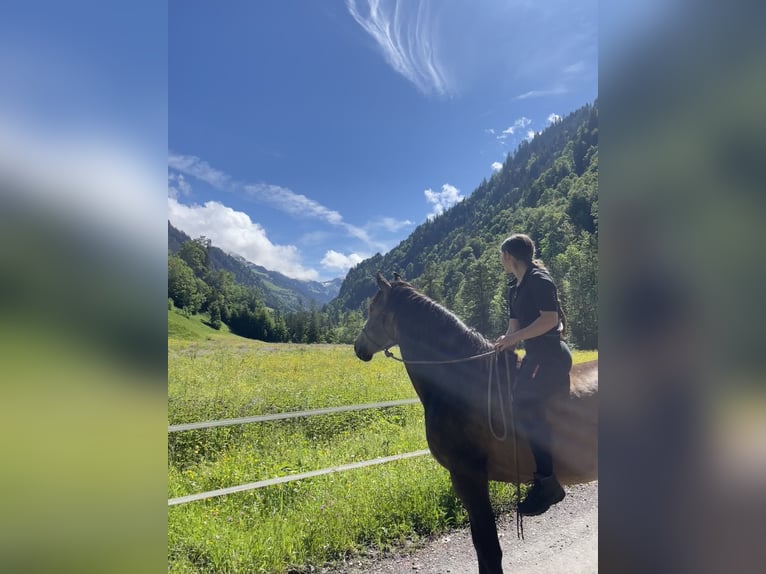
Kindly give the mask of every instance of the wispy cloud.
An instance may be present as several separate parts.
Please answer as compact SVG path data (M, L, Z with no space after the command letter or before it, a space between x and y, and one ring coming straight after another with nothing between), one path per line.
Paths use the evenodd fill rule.
M366 229L382 229L391 233L395 233L401 230L414 225L414 222L407 220L399 220L389 217L383 217L372 221L366 225Z
M345 222L341 214L304 195L296 193L289 189L281 186L263 183L251 184L243 184L236 182L227 174L210 166L207 162L195 156L189 156L178 154L171 154L168 159L169 167L181 173L204 181L220 191L243 191L252 199L272 206L284 212L297 217L306 217L320 220L344 230L351 236L363 242L371 248L378 249L382 245L373 240L365 229Z
M441 192L435 192L431 189L424 190L424 194L427 202L433 205L433 209L426 219L431 219L441 214L448 208L465 199L457 188L449 184L443 184Z
M522 100L531 98L544 97L563 94L568 92L567 87L561 86L557 86L551 89L539 90L532 90L519 95L514 98L516 100Z
M408 0L346 0L348 11L358 24L376 41L386 60L393 69L411 82L424 94L446 95L453 92L450 80L439 55L438 25L432 12L430 0L422 0L415 2Z
M254 263L297 279L315 280L319 278L317 271L303 267L300 262L301 257L298 249L291 245L276 245L269 240L263 227L252 221L248 214L233 209L215 201L209 201L202 205L183 205L171 196L168 200L168 218L172 224L193 237L206 236L217 246L229 252L239 254Z
M304 217L311 217L323 220L333 225L340 225L344 222L341 214L301 194L296 193L288 189L277 185L267 184L252 184L244 186L245 191L252 197L263 203L267 203L287 213Z
M231 179L228 175L218 170L213 168L206 162L195 156L190 156L174 154L170 154L168 158L168 166L175 170L194 177L209 184L215 188L223 190L229 186Z
M585 70L585 60L581 60L569 65L564 68L564 73L571 74L576 74L581 72Z
M168 185L168 196L177 199L180 195L187 196L191 195L192 191L192 187L186 180L182 174L178 173L170 173L168 176L168 180L173 183Z
M503 164L499 162L496 161L491 164L491 167L493 172L497 172L501 170L503 166Z

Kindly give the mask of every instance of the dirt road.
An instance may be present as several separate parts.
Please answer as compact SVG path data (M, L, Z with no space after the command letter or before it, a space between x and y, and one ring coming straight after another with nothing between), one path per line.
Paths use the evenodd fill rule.
M589 484L566 487L567 498L542 516L524 518L525 540L517 540L514 515L501 515L497 521L503 555L503 569L510 574L595 574L598 570L598 481ZM374 573L379 574L471 574L479 572L469 530L465 528L432 539L416 549L375 559L357 560L338 569L324 572L350 574Z

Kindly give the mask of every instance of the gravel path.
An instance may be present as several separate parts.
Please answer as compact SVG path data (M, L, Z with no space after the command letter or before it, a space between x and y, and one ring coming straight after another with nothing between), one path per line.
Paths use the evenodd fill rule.
M525 540L517 540L514 515L499 515L497 522L503 556L503 569L510 574L593 574L598 572L598 481L586 484L566 487L567 497L542 516L524 518ZM336 570L322 570L328 574L476 574L478 569L469 529L464 528L431 539L419 547L374 559L355 560Z

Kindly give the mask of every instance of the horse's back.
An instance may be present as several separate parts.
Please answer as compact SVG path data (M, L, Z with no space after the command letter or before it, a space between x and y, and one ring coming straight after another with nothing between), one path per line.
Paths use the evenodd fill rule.
M565 484L585 483L597 479L598 461L598 367L597 360L575 365L570 372L570 393L551 400L547 412L552 434L554 469L558 479ZM516 468L518 463L518 480L525 482L532 481L535 465L527 440L520 436L517 444L518 450L514 457L514 440L511 434L506 440L487 440L488 475L491 480L513 482L517 481Z
M548 410L548 419L551 426L555 471L561 481L567 483L588 482L597 479L598 461L598 360L574 365L570 373L570 394L552 400Z
M570 371L570 394L574 397L582 397L598 393L598 359L586 362L575 364Z

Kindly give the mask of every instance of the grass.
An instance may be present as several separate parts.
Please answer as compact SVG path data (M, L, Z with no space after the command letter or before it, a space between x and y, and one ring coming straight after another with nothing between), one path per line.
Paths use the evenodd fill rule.
M448 473L429 457L421 457L175 506L168 509L168 570L174 573L274 573L303 572L370 549L383 550L466 523L466 514L451 489ZM416 397L402 364L377 355L369 364L357 360L350 346L269 344L220 333L195 325L189 328L191 340L177 337L186 333L178 328L168 342L169 424L254 415ZM422 406L415 405L176 433L168 435L168 498L426 448ZM498 512L509 509L515 496L511 485L492 483L492 498ZM575 360L589 360L593 355L578 353Z
M181 341L201 341L226 339L232 337L240 338L231 333L227 325L223 324L220 330L216 330L206 324L205 319L202 315L192 315L188 317L183 314L180 310L174 309L168 311L168 335L169 339Z

